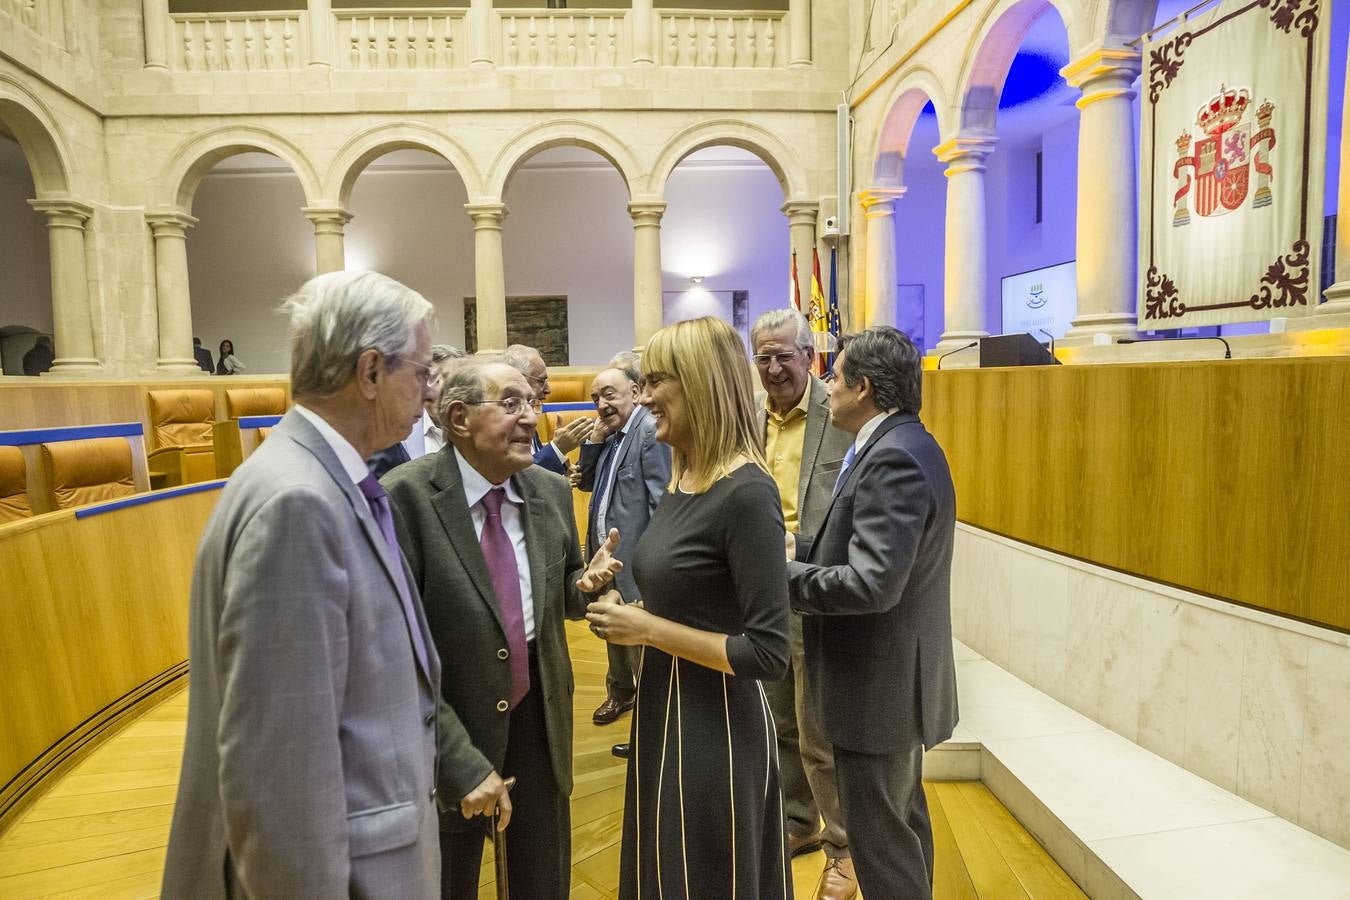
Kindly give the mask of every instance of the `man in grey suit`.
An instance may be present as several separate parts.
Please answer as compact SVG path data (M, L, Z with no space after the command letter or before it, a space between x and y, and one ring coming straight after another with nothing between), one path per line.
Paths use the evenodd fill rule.
M396 543L387 499L364 460L408 431L431 393L428 379L430 303L411 290L375 272L337 272L314 278L284 304L291 321L291 379L296 405L225 486L200 542L191 589L189 645L192 681L184 757L162 888L170 898L276 897L436 897L439 869L433 777L439 660L409 571Z
M788 567L792 607L803 613L807 695L833 747L837 785L861 889L866 898L930 898L934 864L931 826L921 782L923 751L950 737L958 716L950 617L950 574L954 536L955 496L947 462L940 447L918 419L921 397L921 355L907 337L891 326L877 326L844 338L830 387L831 418L837 426L855 435L819 532L797 536Z
M613 584L626 604L640 599L630 566L632 554L671 478L671 448L655 439L655 423L647 409L638 404L640 373L634 369L608 368L595 375L590 393L598 414L588 441L581 445L579 490L590 492L586 557L592 557L607 540L610 529L619 529L620 540L615 557L624 564ZM607 726L634 705L640 649L611 643L607 644L609 665L606 680L606 699L593 713L593 723Z
M754 359L764 393L758 411L758 424L764 439L770 474L778 485L787 531L814 533L824 517L843 457L853 437L830 423L827 386L814 375L815 347L807 319L799 311L785 308L763 313L750 330ZM822 732L816 711L804 703L802 622L799 613L790 617L791 663L783 680L762 682L775 719L789 851L793 856L823 847L827 862L816 887L816 900L847 900L857 894L857 884L838 801L831 747Z
M460 804L441 819L442 897L476 899L485 829L472 813L500 804L512 817L505 836L510 889L515 896L537 900L567 897L570 872L570 818L568 798L572 788L572 674L563 620L583 616L586 600L574 584L584 570L568 484L563 477L533 464L531 441L536 421L531 388L522 373L499 360L467 359L448 376L438 403L449 444L440 451L395 468L383 481L393 500L398 536L422 597L436 647L449 664L443 670L441 689L444 700L440 754L446 800ZM508 798L509 778L517 782Z

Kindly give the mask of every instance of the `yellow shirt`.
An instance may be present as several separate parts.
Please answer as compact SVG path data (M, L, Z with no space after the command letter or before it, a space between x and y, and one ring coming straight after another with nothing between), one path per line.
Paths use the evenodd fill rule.
M797 499L799 487L801 462L805 436L810 390L809 384L797 405L781 415L775 412L766 397L766 433L765 448L769 471L779 490L786 529L795 533L798 529Z

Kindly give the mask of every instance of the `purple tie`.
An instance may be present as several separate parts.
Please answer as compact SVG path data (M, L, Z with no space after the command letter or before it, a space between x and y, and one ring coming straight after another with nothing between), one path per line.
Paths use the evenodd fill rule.
M402 555L396 537L388 495L372 472L357 484L366 499L376 522L382 533L394 564L399 595L418 662L424 671L428 671L426 649L402 568Z
M506 493L501 487L489 489L480 502L486 515L480 538L480 545L490 575L510 653L512 679L511 706L515 707L529 690L528 654L517 562L512 542L502 523L501 508Z

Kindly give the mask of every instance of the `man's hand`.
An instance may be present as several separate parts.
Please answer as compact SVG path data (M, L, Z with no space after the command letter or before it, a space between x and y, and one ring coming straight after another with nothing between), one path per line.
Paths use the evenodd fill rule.
M472 791L460 801L462 817L469 819L476 815L492 816L494 812L499 812L498 830L505 830L511 817L512 809L509 792L515 783L514 777L504 780L494 770Z
M610 432L603 418L597 416L594 421L586 441L593 443L602 443L608 436Z
M785 533L785 541L786 559L790 562L796 560L796 534L787 530Z
M584 593L593 594L611 582L623 567L623 563L617 559L613 555L620 541L618 528L611 528L604 543L594 556L584 573L576 582L576 587Z
M561 454L566 454L577 448L585 437L592 431L593 419L581 417L556 430L553 435L552 442Z

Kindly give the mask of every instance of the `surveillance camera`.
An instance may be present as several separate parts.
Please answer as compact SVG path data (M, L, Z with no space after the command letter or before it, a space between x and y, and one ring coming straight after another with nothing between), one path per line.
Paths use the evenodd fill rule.
M825 232L828 234L836 234L840 232L838 218L834 216L826 217L825 224Z

